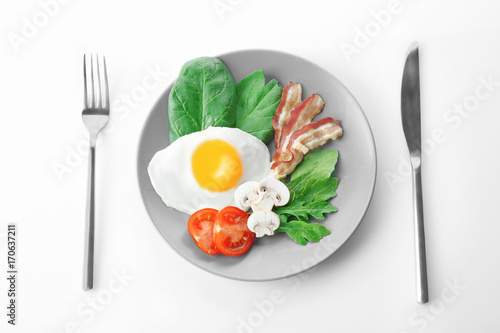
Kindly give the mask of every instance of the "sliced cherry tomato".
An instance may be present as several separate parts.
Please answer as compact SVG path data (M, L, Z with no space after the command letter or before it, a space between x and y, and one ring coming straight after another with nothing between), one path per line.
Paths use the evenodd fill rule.
M188 230L191 236L199 248L204 252L210 255L214 255L220 253L219 249L216 246L213 237L214 224L216 216L218 212L217 210L209 208L205 208L207 209L202 209L196 212L189 218L188 223Z
M255 235L247 226L248 214L236 207L228 206L221 210L217 215L215 219L214 232L214 240L217 248L224 254L230 256L237 256L246 252L252 245Z

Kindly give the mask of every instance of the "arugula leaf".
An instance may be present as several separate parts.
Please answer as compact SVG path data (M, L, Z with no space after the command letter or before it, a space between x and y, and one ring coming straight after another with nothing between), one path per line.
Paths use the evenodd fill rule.
M301 198L299 199L295 199L292 203L288 205L283 207L279 207L274 210L276 214L285 216L290 217L294 217L298 219L305 220L309 220L309 216L317 219L324 220L324 214L337 211L339 210L335 207L334 207L327 201L315 201L314 197L310 196L306 196L305 200Z
M282 221L279 228L274 233L285 232L291 238L299 244L306 245L308 241L314 242L318 242L323 237L331 234L331 232L324 226L317 223L312 223L301 221L296 221L284 222Z
M334 171L338 158L338 151L334 150L326 150L316 149L307 155L291 175L290 182L285 183L290 192L290 200L287 205L280 207L276 207L274 211L279 215L283 215L287 217L294 217L300 220L309 220L309 216L318 219L324 219L324 214L336 211L338 210L327 201L336 196L336 191L338 184L338 179L330 177Z
M314 196L308 196L312 199L318 201L326 201L336 196L336 190L338 186L338 178L332 177L318 180L312 180L308 181L306 185L304 186L302 190L295 190L296 195L301 196L307 196L306 191L308 189L315 188Z
M168 102L168 114L170 129L170 144L182 136L206 129L211 126L228 127L234 127L236 118L236 89L232 75L222 61L216 58L204 57L188 61L182 68L180 73L171 90Z
M306 155L303 160L291 175L290 181L287 185L290 191L298 191L300 194L306 188L308 188L307 183L308 181L325 179L326 178L330 178L335 169L338 159L338 150L328 150L316 149ZM314 186L313 182L310 186Z
M338 151L334 150L326 150L316 149L304 157L304 159L298 166L291 175L289 183L285 183L290 192L290 199L287 205L280 207L275 207L274 212L279 215L281 223L279 229L284 227L281 232L285 232L293 239L300 244L305 245L306 241L303 235L308 235L315 232L316 238L312 236L306 239L317 242L324 236L330 234L326 227L309 222L311 218L323 220L327 213L338 211L338 209L330 204L329 200L336 196L336 191L338 184L338 178L332 177L338 158ZM288 225L293 222L292 227ZM299 221L292 221L294 219Z
M255 136L264 142L268 142L274 135L274 130L272 126L272 119L281 100L282 88L276 79L271 80L266 86L263 72L259 70L247 76L236 85L236 127L246 132Z

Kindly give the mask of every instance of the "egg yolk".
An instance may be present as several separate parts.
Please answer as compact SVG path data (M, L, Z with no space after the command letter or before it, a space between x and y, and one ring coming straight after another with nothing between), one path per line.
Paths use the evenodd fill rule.
M241 178L243 171L243 165L237 151L233 146L226 142L218 139L205 141L196 148L192 156L192 171L195 179L202 188L215 192L220 192L228 190L235 186Z

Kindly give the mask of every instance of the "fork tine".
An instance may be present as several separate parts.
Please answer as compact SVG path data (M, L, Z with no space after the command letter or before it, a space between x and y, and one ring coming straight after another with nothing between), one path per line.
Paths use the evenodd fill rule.
M87 69L86 55L84 54L83 62L84 84L84 108L88 108L88 103L87 86L87 72L86 67Z
M90 55L91 59L91 64L90 62L91 70L91 108L95 108L96 106L95 92L94 77L94 67L93 54Z
M99 54L96 54L96 60L97 58L96 65L97 83L98 83L96 100L97 100L96 104L98 108L102 108L103 106L102 90L101 79L101 73L99 63L100 65L100 59Z
M103 60L104 78L104 105L105 103L104 108L109 109L110 105L109 100L109 90L107 72L106 61L105 56L102 56Z
M109 111L110 106L109 97L109 90L106 59L104 55L94 54L84 54L84 66L83 70L84 74L84 108L89 109L103 109Z

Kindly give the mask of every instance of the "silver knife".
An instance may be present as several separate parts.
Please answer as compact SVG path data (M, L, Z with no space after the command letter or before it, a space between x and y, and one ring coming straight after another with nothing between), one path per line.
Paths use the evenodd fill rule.
M428 293L428 287L426 257L422 193L421 170L421 124L420 91L419 56L418 42L414 42L409 49L405 64L402 81L401 102L401 110L403 129L406 139L409 151L412 168L413 190L414 227L415 247L416 279L416 298L419 303L427 303L429 298Z

